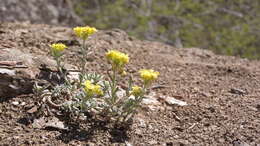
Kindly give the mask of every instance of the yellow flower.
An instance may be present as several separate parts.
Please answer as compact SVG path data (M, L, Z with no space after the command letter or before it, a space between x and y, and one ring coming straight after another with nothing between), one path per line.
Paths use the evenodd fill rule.
M73 30L77 37L81 37L82 27L75 27Z
M61 43L56 43L58 44L52 44L51 47L53 50L54 51L60 52L64 51L65 48L67 48L67 46Z
M65 48L66 50L67 46L61 43L55 43L57 44L52 44L51 47L51 51L53 56L57 56L57 57L61 56L61 52L64 51Z
M100 85L96 85L92 84L90 80L87 80L83 83L85 91L89 96L98 95L103 95L103 92Z
M97 30L97 29L93 27L85 26L87 27L76 27L73 29L75 34L76 34L76 36L83 39L84 40L86 40L88 37L98 31Z
M110 61L111 61L113 67L121 68L126 64L129 62L129 58L128 55L123 53L116 50L111 50L106 53L106 58Z
M143 92L141 87L137 86L133 86L131 92L130 90L130 94L136 96L140 96L142 93Z
M144 69L139 71L141 79L143 80L145 84L146 84L150 83L158 78L159 72L152 70L148 70Z

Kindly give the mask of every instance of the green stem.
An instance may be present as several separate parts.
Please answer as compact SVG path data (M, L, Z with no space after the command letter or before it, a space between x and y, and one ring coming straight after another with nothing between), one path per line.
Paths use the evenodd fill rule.
M64 76L63 69L62 71L61 63L59 57L55 57L55 60L57 64L57 68L58 72L59 73L63 76Z
M113 70L112 83L113 87L117 86L116 85L116 72L117 71Z
M85 68L87 61L87 54L88 48L86 46L86 41L87 40L83 39L83 43L81 47L81 51L82 55L81 60L80 72L82 76L83 77L86 73ZM80 84L82 84L83 78L80 79Z
M57 69L59 73L62 73L61 64L59 58L60 57L55 57L55 60L57 64Z
M137 109L140 105L143 99L144 99L144 95L146 94L147 89L147 85L144 85L143 87L144 91L139 97L135 97L133 104L128 107L128 109L123 113L125 113L124 120L125 122L125 120L128 116L129 115L135 111L135 109Z
M82 73L85 74L85 68L87 60L87 54L88 48L86 48L86 40L83 40L83 43L82 50L83 48L82 53L83 55L82 62L83 66L82 64Z
M66 75L66 72L64 72L62 67L61 62L59 57L55 57L55 58L57 65L57 69L59 73L60 73L63 78L64 76L65 83L68 85L70 85L70 81L69 83L68 79Z
M116 70L113 70L112 81L112 105L114 105L116 101L116 86L117 82L116 77Z

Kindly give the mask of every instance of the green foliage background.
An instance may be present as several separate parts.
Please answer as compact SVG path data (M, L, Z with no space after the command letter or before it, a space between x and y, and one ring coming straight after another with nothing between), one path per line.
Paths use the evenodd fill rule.
M88 25L94 26L100 29L120 28L127 31L131 35L144 39L161 41L179 47L196 47L210 49L218 53L239 56L254 59L260 59L260 0L75 0L74 7L77 14L83 18L84 22Z

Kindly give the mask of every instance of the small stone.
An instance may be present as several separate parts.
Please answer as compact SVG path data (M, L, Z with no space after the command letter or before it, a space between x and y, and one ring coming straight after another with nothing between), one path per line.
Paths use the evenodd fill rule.
M47 127L55 128L63 130L67 130L67 127L65 127L64 123L57 118L55 117L52 118L52 119L48 121L45 125Z
M134 146L132 144L127 141L125 143L126 146Z
M210 97L212 95L209 93L202 92L201 94L206 97Z
M231 88L230 91L230 93L241 95L247 94L246 93L246 91L242 90L243 89Z
M168 97L165 96L161 98L164 98L165 102L171 105L178 104L176 105L184 106L188 105L186 102L176 99L172 97Z
M176 142L167 142L163 145L166 146L180 146L180 143Z
M23 106L26 105L26 104L27 103L23 102L19 105Z
M252 106L248 106L248 108L254 111L258 111L258 109Z
M48 128L54 128L62 130L67 130L67 127L65 127L64 123L57 118L55 117L50 118L52 119L47 119L49 118L45 119L44 117L40 117L42 118L36 119L34 120L33 125L32 123L33 128L39 129Z
M45 121L44 117L40 117L42 118L37 119L36 118L32 124L32 127L38 129L40 129L44 127L46 122Z
M89 142L88 141L87 146L95 146L95 144L91 142Z
M152 105L160 105L160 102L157 100L155 92L151 92L150 94L145 97L142 101L143 104Z
M154 132L157 133L159 132L159 129L155 128L157 129L154 129Z
M15 70L5 69L6 68L1 68L0 70L0 74L7 74L11 76L15 76Z
M21 137L17 136L13 136L13 139L19 139Z
M146 126L146 124L144 120L142 119L138 119L138 120L140 124L139 123L140 127L145 128Z
M31 113L31 114L37 111L39 109L35 106L30 109L26 111L28 112L26 113Z
M22 131L24 129L21 127L17 127L12 130L16 131Z
M71 81L76 80L76 81L79 80L79 72L69 72L68 77Z
M19 102L18 101L14 101L13 103L12 101L12 104L17 106L18 104L19 106Z
M208 107L208 110L212 112L212 113L215 112L215 108L213 107Z
M259 103L256 107L259 112L260 110L260 105Z
M161 103L157 100L155 92L151 92L150 94L145 97L142 101L142 103L143 107L148 108L148 110L154 111L161 108Z
M135 134L138 135L142 135L142 131L139 129L135 129Z
M225 141L225 139L223 138L221 138L218 140L220 143L224 143Z
M158 104L160 103L156 100L158 99L152 98L144 98L142 102L144 104L149 104L147 105L152 104Z
M233 146L250 146L245 142L240 140L240 139L236 139L238 140L235 140L232 142Z
M148 126L149 129L153 129L153 126L151 125Z
M154 145L158 143L157 141L153 140L149 141L150 146L151 145Z

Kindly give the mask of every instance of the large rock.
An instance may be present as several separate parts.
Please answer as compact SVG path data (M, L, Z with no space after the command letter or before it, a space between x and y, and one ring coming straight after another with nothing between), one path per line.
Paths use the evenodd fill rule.
M52 59L51 59L46 56L37 55L33 55L29 53L26 53L14 48L10 49L4 49L0 50L0 97L11 97L22 94L27 94L33 92L33 87L36 81L42 83L50 83L50 84L59 82L55 75L51 76L51 74L56 74L56 62ZM65 68L73 69L73 66L66 64Z
M82 24L82 20L74 13L70 0L1 0L0 9L0 22L9 22L24 21L28 21L32 23L54 24L56 25L60 24L68 26L73 26Z

